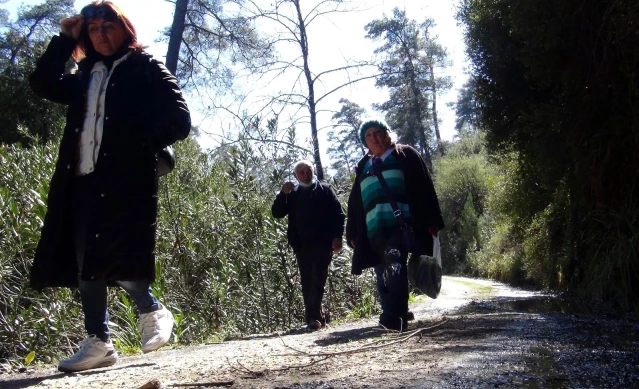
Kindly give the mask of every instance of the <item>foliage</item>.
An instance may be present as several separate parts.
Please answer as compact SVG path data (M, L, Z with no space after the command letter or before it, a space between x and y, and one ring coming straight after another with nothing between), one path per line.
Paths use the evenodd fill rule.
M636 218L638 206L635 184L639 178L638 127L639 89L635 81L639 73L636 26L639 15L639 3L631 0L611 0L574 4L567 1L463 0L458 18L466 25L466 42L474 70L475 93L481 126L485 130L489 153L506 159L507 195L500 205L510 223L511 247L519 246L521 270L539 286L575 291L628 309L638 306L636 251L627 244L636 241L636 230L628 227Z
M332 142L327 151L333 161L332 168L337 171L336 177L346 178L352 174L357 163L365 154L366 150L361 142L359 131L362 121L361 117L366 111L358 105L346 99L340 99L341 110L333 115L332 120L337 123L332 130L328 132L328 137Z
M303 308L299 276L293 254L286 242L286 221L273 219L269 210L274 196L289 173L298 149L282 143L258 143L246 140L249 135L253 138L279 131L274 121L268 121L266 126L256 125L252 133L240 136L236 142L208 152L201 150L195 139L190 138L175 145L178 161L176 169L160 180L158 236L156 251L158 279L152 287L159 299L174 313L177 324L174 331L180 344L200 343L204 341L293 328L303 322ZM0 286L0 361L20 364L35 350L35 362L51 362L70 351L74 344L85 336L77 291L61 288L35 292L28 287L29 272L46 207L44 200L54 165L56 145L50 142L41 146L26 148L0 145ZM345 250L344 254L334 257L324 304L334 320L347 316L374 287L371 275L355 278L350 273L350 250ZM137 312L125 292L113 287L109 292L109 310L116 344L120 351L131 352L138 350L140 338L137 328ZM350 184L335 182L337 195L344 201Z
M77 319L81 314L79 302L73 292L67 289L54 290L45 299L28 287L29 270L39 237L39 231L44 219L49 180L53 173L55 148L51 142L44 145L25 149L11 145L0 145L0 230L0 335L0 359L15 358L22 359L31 351L38 350L35 358L39 361L49 361L52 355L51 350L58 353L67 347L67 340L71 334L82 332L82 322ZM33 143L39 143L37 139Z
M596 259L589 262L584 270L583 278L590 280L583 289L579 291L583 297L593 299L597 301L616 301L621 307L634 308L635 313L639 312L636 299L639 292L637 282L639 275L639 218L639 212L634 204L629 204L618 210L603 210L599 213L591 215L593 222L597 228L597 232L588 243L595 247L599 255Z
M456 120L455 129L459 132L467 130L479 130L479 112L478 101L475 96L476 90L476 80L470 76L470 80L459 89L457 102L454 104Z
M491 173L491 169L481 146L482 140L479 133L471 133L462 136L459 140L448 149L446 156L436 159L434 163L435 173L435 186L446 227L441 233L443 266L446 272L460 272L467 271L466 256L467 251L473 251L479 249L483 243L479 233L479 217L485 213Z
M64 107L42 100L31 91L28 84L28 77L35 66L35 62L44 51L50 37L59 31L59 22L65 16L73 13L73 0L47 0L43 4L20 8L17 18L14 22L0 20L0 94L0 143L15 143L30 144L36 135L44 143L62 130L65 111Z
M357 319L369 317L375 314L380 313L380 310L376 303L375 294L372 289L367 289L364 294L358 301L358 303L348 315L347 317Z
M165 31L164 40L168 42L167 66L176 75L183 88L192 89L203 88L217 91L220 95L232 87L236 72L235 65L241 64L249 68L259 69L272 60L271 47L255 26L255 17L250 15L244 8L244 0L210 0L188 1L176 1L176 15L181 3L185 7L183 18L174 18L172 26ZM180 36L173 37L174 31L181 31ZM172 51L174 44L177 49ZM175 62L176 68L172 67Z
M428 34L435 22L429 18L419 25L414 21L407 18L405 12L395 8L391 19L385 16L366 25L367 37L374 40L383 39L383 44L374 51L383 57L379 65L382 75L375 80L378 87L385 87L389 89L389 100L377 107L385 112L387 121L398 134L398 142L416 146L430 163L431 144L441 141L436 126L436 94L451 87L449 78L434 77L434 69L447 66L446 51Z

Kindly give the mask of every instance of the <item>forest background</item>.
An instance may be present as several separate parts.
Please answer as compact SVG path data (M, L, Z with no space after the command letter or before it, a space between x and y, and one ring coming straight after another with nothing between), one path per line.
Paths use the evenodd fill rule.
M332 68L315 69L310 58L323 55L313 49L319 33L311 25L355 12L356 3L334 0L313 1L179 0L168 3L173 13L172 23L158 38L165 42L167 67L176 75L201 123L190 138L176 145L179 164L174 172L160 179L160 211L155 292L176 316L175 340L182 345L295 327L302 323L303 309L294 257L285 240L285 221L272 219L269 209L275 193L291 175L291 164L304 157L314 161L318 177L332 184L344 204L354 178L351 169L365 151L356 132L359 125L368 115L382 116L396 132L399 142L415 146L430 166L447 227L441 234L445 273L484 277L576 296L591 303L606 304L621 313L639 312L639 197L638 42L639 3L632 0L595 0L578 3L561 0L462 0L454 4L470 64L468 74L453 74L450 55L434 33L436 20L427 17L414 20L402 7L371 17L360 34L373 44L370 60L344 58ZM65 108L38 98L29 90L27 78L52 35L59 31L59 21L77 10L72 0L47 0L21 7L15 15L0 7L0 362L8 367L56 360L84 336L77 291L62 289L35 292L28 287L28 274L46 210L46 198L64 122ZM372 272L357 277L350 275L350 251L346 248L332 263L325 301L333 319L376 315L377 305ZM138 351L137 314L125 293L113 288L109 302L116 344L121 351ZM441 135L443 95L453 87L453 75L467 79L453 104L456 134L449 139ZM365 102L349 99L365 80L373 80L380 99L368 110ZM198 141L216 125L225 129L214 146ZM246 93L246 85L268 94ZM339 106L332 109L328 99L337 99Z

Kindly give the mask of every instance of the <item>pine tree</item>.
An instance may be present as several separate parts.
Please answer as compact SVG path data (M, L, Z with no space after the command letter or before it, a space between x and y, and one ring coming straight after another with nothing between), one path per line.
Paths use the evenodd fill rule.
M386 113L387 122L397 133L399 142L415 146L424 156L428 163L430 163L432 151L441 141L436 123L436 94L442 90L450 87L450 80L445 77L435 77L435 68L448 66L446 50L428 35L435 22L431 19L427 19L421 24L407 18L405 12L395 8L391 19L385 16L366 25L367 37L374 40L383 40L383 44L374 51L382 57L379 66L382 74L376 81L376 86L389 88L389 100L375 107Z

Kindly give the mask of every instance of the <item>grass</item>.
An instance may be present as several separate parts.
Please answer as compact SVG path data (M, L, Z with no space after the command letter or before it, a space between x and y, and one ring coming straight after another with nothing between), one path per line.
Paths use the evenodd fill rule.
M415 292L410 292L409 296L409 300L408 302L409 304L418 303L423 303L430 299L428 297L424 294L419 294L417 295L413 293Z
M495 290L492 286L480 285L476 283L468 281L456 279L450 279L450 278L445 281L449 282L453 282L467 287L471 289L475 294L474 298L481 299L485 299L490 298L494 294Z

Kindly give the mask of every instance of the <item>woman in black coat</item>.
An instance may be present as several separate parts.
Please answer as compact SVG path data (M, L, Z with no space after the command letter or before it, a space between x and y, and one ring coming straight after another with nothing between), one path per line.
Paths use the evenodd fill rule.
M48 196L48 209L32 268L31 283L34 288L55 287L79 287L88 335L75 355L60 362L59 369L63 371L77 371L112 365L118 360L110 338L107 308L107 285L119 285L127 291L139 310L143 352L152 351L167 343L172 332L173 316L151 293L150 285L155 279L155 261L154 254L157 217L157 153L165 147L188 136L191 126L189 111L175 78L162 64L143 51L131 21L111 1L95 1L82 9L81 14L62 20L60 35L53 38L30 77L30 84L35 93L48 100L68 105L66 123ZM79 62L75 74L64 74L66 63L72 55Z

